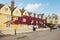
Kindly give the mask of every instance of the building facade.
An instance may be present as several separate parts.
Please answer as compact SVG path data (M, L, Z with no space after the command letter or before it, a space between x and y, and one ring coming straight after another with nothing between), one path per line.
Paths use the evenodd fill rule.
M11 1L11 6L8 6L8 4L0 4L0 30L1 30L3 34L14 34L16 30L16 33L20 33L30 31L32 31L32 27L35 26L38 28L43 26L40 25L43 25L45 20L45 18L43 18L43 14L41 17L41 15L30 12L29 12L23 8L24 9L19 9L18 7L14 7L14 0Z
M58 20L58 15L54 13L52 15L48 15L47 20L47 24L52 24L50 23L57 25L58 25L59 19Z

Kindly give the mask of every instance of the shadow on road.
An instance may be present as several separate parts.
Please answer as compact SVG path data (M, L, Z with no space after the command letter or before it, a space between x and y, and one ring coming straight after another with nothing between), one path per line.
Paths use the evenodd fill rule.
M15 39L20 39L25 38L28 36L24 36L20 37L18 37Z
M9 37L14 35L10 35L8 34L6 35L0 35L0 38L5 37Z

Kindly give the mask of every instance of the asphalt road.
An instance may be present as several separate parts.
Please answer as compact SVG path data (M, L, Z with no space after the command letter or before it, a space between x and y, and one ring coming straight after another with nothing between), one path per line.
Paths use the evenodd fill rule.
M53 30L51 33L49 30L41 31L34 32L22 34L20 34L12 36L0 37L0 40L60 40L60 29L55 29L57 30Z

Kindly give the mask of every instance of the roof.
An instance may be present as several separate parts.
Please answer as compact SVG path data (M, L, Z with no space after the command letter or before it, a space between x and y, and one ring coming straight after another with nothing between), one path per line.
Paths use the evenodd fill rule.
M20 10L22 14L22 16L25 10L23 7L21 10L20 8Z
M13 11L18 7L14 7L12 11L12 8L10 6L9 7L11 11L11 13L13 13ZM14 14L10 14L12 15Z
M32 12L28 12L30 16L32 13Z
M15 21L11 20L4 23L5 24L10 23L8 24L13 24L14 22Z
M5 5L2 4L0 4L0 8L1 8Z

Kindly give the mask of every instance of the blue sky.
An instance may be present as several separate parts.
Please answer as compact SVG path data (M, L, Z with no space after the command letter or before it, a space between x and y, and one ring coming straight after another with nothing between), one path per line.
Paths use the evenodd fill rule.
M39 14L44 13L46 15L51 15L52 13L56 13L58 16L60 12L60 0L14 0L15 2L15 6L18 6L20 8L24 8L29 11L34 13ZM5 4L8 3L6 4L11 5L11 0L0 0L0 4Z

